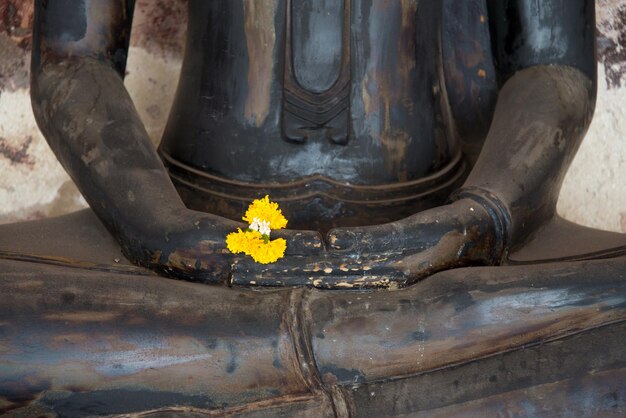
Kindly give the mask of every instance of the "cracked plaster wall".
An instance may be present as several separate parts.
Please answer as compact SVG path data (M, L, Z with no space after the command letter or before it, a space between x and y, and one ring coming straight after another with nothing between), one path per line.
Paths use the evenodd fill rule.
M0 5L0 174L0 223L57 215L85 207L85 202L52 153L37 128L32 114L28 89L28 75L33 5L30 0L4 0ZM565 179L558 205L559 214L579 224L626 233L626 3L622 0L596 0L597 7L599 91L595 115L590 129ZM186 22L186 0L137 0L129 58L125 82L150 135L156 145L161 136L178 79Z

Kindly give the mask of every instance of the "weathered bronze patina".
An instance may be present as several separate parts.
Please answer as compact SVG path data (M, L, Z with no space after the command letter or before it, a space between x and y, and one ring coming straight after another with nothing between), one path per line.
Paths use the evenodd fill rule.
M123 84L134 2L120 0L36 1L31 87L34 113L46 139L91 206L91 210L58 218L0 227L0 411L16 416L381 416L624 416L626 405L626 236L582 227L559 218L554 211L561 182L592 118L596 88L593 0L433 0L258 0L190 1L187 46L177 95L162 143L154 150ZM293 229L275 233L289 240L285 259L263 266L227 252L224 242L251 200L267 194L279 202Z

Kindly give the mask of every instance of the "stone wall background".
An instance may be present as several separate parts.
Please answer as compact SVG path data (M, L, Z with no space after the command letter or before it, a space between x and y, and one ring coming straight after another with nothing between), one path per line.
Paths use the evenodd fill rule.
M1 0L0 10L0 223L54 216L85 207L85 202L54 156L37 128L31 110L28 86L28 76L33 8L32 0ZM626 232L626 0L596 0L597 11L599 92L595 115L590 129L566 177L558 204L558 211L564 217L577 223L607 230ZM158 144L175 90L182 56L186 23L186 0L138 0L136 8L125 83L154 143Z

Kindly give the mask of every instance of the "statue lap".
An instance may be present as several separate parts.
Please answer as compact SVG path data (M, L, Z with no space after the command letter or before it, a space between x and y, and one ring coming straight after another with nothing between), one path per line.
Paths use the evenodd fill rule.
M489 411L497 413L512 409L589 413L589 404L597 415L623 413L626 354L622 347L626 321L626 241L623 234L605 233L557 220L546 227L542 238L509 256L508 266L463 268L441 272L413 286L397 291L342 292L302 288L273 290L235 286L209 286L164 278L126 262L114 241L90 210L61 217L0 227L0 282L5 300L1 307L3 346L0 356L4 370L0 386L3 411L18 416L46 413L75 414L112 414L138 412L148 415L200 416L220 410L224 413L313 416L441 413L447 416ZM581 239L578 248L564 249L573 232ZM421 394L398 399L397 392ZM132 399L111 404L110 398Z

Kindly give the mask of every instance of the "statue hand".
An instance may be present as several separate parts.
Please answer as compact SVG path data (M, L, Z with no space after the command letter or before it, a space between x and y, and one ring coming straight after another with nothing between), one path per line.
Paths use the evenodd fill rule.
M226 248L225 239L228 234L246 226L242 223L206 213L185 209L163 214L162 218L154 222L144 222L143 226L122 230L120 237L123 252L132 262L149 268L163 275L176 278L207 283L223 283L229 279L232 264L241 256L235 256ZM320 253L323 247L321 235L315 231L281 230L272 235L287 239L286 257L310 257Z
M424 211L401 220L381 225L362 227L332 229L327 236L329 251L319 257L291 257L266 266L255 265L248 260L237 261L233 273L233 283L268 285L307 285L326 288L360 288L406 286L435 272L463 265L492 263L499 256L497 232L489 211L472 199L462 199L451 204Z

